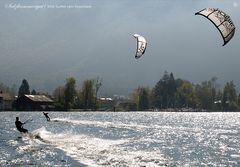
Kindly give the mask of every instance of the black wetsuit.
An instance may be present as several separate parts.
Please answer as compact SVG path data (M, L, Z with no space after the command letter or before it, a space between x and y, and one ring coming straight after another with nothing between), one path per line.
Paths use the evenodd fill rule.
M20 122L22 121L16 120L15 123L17 130L23 133L27 133L28 131L29 130L25 129L22 127L24 123Z
M49 118L48 113L43 112L44 116L46 117L47 121L50 121L50 116Z

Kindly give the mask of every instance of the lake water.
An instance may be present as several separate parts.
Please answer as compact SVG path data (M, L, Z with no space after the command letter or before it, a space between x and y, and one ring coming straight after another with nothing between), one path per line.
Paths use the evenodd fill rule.
M99 166L132 166L134 167L143 166L149 167L160 166L240 166L240 113L181 113L159 112L72 112L49 112L52 121L47 122L44 116L41 112L0 112L0 166L74 166L88 166L92 167ZM15 129L15 116L19 116L21 121L32 120L23 126L34 135L39 134L43 140L36 139L28 135L22 135Z

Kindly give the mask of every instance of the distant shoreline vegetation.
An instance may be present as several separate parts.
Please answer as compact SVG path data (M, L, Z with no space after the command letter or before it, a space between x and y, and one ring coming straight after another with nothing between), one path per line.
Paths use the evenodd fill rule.
M16 96L16 99L26 94L37 95L44 95L50 98L54 101L54 111L69 111L73 112L80 111L153 111L176 112L203 112L226 111L240 111L240 94L237 92L236 87L233 81L227 82L222 89L218 86L216 77L214 77L208 81L204 81L198 84L194 84L186 80L179 78L175 79L173 73L169 73L165 71L161 79L157 82L153 88L140 86L133 90L128 97L123 96L99 97L98 92L102 85L102 80L98 78L84 80L81 88L76 88L76 79L72 77L65 79L65 85L59 86L51 93L41 93L35 90L30 91L30 87L26 79L23 79L22 83L16 94L16 85L10 88L2 83L0 83L0 89L1 93L9 93L12 97ZM16 109L13 104L13 110L18 110Z

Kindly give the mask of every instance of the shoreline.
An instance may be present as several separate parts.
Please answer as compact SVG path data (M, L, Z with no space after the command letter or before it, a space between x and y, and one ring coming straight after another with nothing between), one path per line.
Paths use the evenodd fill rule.
M205 110L204 111L198 110L191 110L187 111L177 110L169 110L165 109L167 110L159 110L155 111L151 110L139 111L117 111L109 110L105 111L95 110L97 111L91 110L72 110L66 111L68 110L62 111L54 111L56 110L50 111L0 111L0 113L3 112L15 112L19 113L26 112L36 113L43 112L53 112L51 113L55 112L76 113L80 112L79 113L85 112L88 113L86 112L106 113L114 113L114 112L118 113L122 112L120 113L129 113L127 112L135 113L133 112L140 113L159 113L163 112L170 113L213 113L215 112L222 113L220 112L225 113L232 113L236 112L236 113L240 112L240 111L221 111Z

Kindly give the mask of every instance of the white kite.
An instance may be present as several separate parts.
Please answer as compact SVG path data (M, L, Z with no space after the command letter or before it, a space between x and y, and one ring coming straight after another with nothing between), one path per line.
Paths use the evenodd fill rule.
M135 57L137 59L141 57L145 52L147 45L146 39L142 36L137 34L132 35L137 39L137 47Z
M201 15L205 17L211 21L214 24L221 34L222 38L223 38L224 42L223 46L227 44L232 38L234 35L235 31L235 27L231 19L227 14L222 11L218 9L212 8L206 8L194 14L197 15Z

